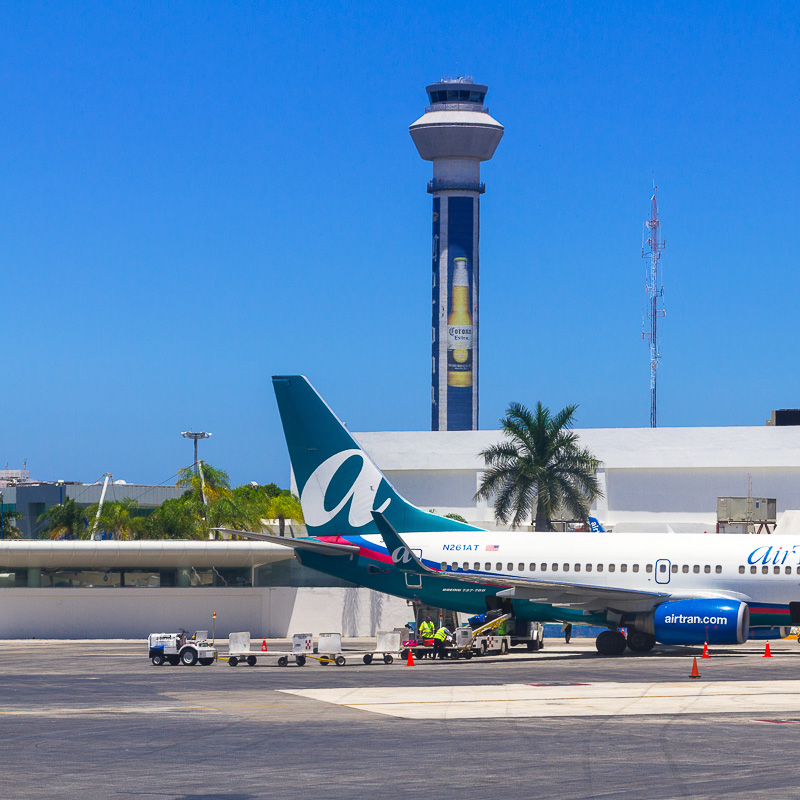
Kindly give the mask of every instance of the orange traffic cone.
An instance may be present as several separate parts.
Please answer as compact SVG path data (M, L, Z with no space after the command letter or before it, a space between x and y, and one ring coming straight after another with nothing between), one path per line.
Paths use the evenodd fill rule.
M710 658L710 656L708 650L708 645L706 641L704 644L704 648L702 653L701 658Z
M768 640L766 643L765 651L763 657L772 657L771 651L770 648L770 644Z
M696 679L700 677L697 664L697 659L696 656L693 660L693 666L691 671L690 678Z
M267 646L266 641L267 640L263 639L261 648L262 652L267 652Z
M409 648L408 652L408 656L406 666L415 666L415 662L413 656L413 651Z

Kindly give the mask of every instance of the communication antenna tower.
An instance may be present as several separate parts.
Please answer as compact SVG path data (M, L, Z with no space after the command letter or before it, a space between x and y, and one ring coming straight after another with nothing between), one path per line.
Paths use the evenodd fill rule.
M650 351L650 392L651 398L650 427L657 428L657 370L660 359L657 334L658 315L665 315L663 304L663 288L660 261L665 242L660 239L657 199L657 187L654 183L651 204L650 219L646 221L643 237L642 257L649 259L646 283L646 288L648 299L646 318L642 338L649 339Z

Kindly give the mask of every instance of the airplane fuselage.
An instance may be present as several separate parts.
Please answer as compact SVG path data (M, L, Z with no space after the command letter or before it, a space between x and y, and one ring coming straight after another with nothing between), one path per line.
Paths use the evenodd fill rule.
M756 537L747 535L574 533L468 532L424 532L404 534L404 539L425 565L443 575L410 575L396 568L381 535L349 536L345 540L360 547L359 553L350 557L332 557L311 553L297 553L302 563L310 567L377 590L432 605L470 613L486 611L488 599L505 590L502 583L496 587L469 582L470 576L526 579L653 592L679 599L686 597L722 597L740 599L750 607L750 626L783 626L791 624L789 602L800 601L800 538L785 536ZM602 607L566 608L552 602L538 602L529 594L528 598L510 597L517 618L528 620L606 625L607 615ZM623 600L615 605L620 614L631 616L652 609L656 603L646 596L640 600Z

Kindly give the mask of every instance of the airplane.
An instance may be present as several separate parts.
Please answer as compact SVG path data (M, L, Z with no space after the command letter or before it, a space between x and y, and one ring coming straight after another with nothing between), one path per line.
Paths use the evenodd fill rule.
M272 379L308 534L296 539L222 528L217 530L291 547L302 565L371 589L455 611L477 614L498 609L521 620L604 627L595 640L598 653L608 656L648 652L656 645L737 645L751 638L779 638L788 634L788 625L800 623L800 537L773 535L767 540L739 534L652 534L606 533L598 522L588 533L492 531L424 511L402 498L304 376L290 375Z

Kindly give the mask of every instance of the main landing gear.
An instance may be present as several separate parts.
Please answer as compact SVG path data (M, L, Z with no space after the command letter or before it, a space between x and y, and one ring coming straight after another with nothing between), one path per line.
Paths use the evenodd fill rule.
M631 629L628 634L627 638L620 632L616 630L606 630L599 634L596 640L597 651L603 656L618 656L623 654L627 646L632 652L637 653L649 652L654 646L656 642L655 637L649 634Z

